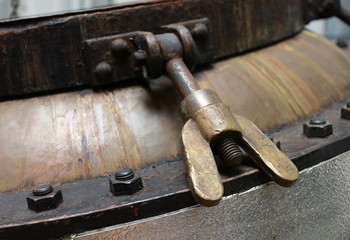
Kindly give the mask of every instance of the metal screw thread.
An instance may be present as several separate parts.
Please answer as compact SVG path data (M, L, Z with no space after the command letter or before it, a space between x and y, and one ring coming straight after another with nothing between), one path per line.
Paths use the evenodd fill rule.
M130 168L121 168L123 169L119 169L115 174L115 179L117 180L124 181L132 179L134 176L134 171Z
M242 162L244 155L242 151L239 146L234 139L230 138L225 138L227 139L222 140L219 145L218 148L218 153L220 158L226 166L233 166L237 165Z
M33 189L33 195L36 196L43 196L48 194L52 192L53 191L53 187L51 185L47 184L39 184L41 185L36 185Z

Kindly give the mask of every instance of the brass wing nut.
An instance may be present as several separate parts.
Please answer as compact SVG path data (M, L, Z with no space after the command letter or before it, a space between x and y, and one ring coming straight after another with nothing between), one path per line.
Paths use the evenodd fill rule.
M233 115L228 106L223 103L219 97L214 91L207 89L201 89L191 74L182 58L178 56L169 60L165 63L167 74L174 83L180 94L184 99L181 104L181 111L183 116L186 121L182 131L182 140L184 148L185 159L190 185L194 198L203 205L209 206L217 204L222 197L224 191L215 161L214 154L219 155L226 165L233 166L239 164L242 160L244 156L241 150L242 147L256 163L277 183L286 187L290 186L298 179L299 175L298 169L287 156L278 149L276 145L257 128L254 124L244 117L237 115ZM178 37L183 45L197 47L191 35L187 33L186 29L180 27L176 28L172 27ZM191 52L188 48L184 53L183 58L186 52ZM210 39L210 35L203 39ZM162 51L164 52L162 44L160 44Z

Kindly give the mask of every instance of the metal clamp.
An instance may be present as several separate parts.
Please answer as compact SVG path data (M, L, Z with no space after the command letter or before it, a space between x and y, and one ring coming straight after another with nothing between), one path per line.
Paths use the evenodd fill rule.
M127 78L157 78L165 72L173 82L183 99L181 106L181 111L186 122L182 131L182 141L184 149L185 161L191 190L195 199L200 203L207 206L215 205L222 198L224 191L214 155L218 155L226 166L234 166L241 163L246 153L276 182L283 186L290 186L297 180L299 175L298 170L289 158L278 149L275 144L258 129L252 122L241 116L233 115L228 106L224 104L214 91L207 89L201 89L193 77L190 70L198 65L211 63L213 59L213 53L210 36L210 25L208 19L201 19L192 21L164 26L162 34L155 34L147 32L135 32L87 41L86 45L95 58L91 56L87 58L96 60L95 77L96 84ZM105 51L110 48L101 58L101 51Z
M177 82L188 82L187 86L191 85L191 90L187 89L188 94L181 104L182 115L187 119L182 131L182 142L184 146L185 159L191 190L196 200L203 205L209 206L214 205L222 198L224 191L215 161L214 154L218 154L226 166L233 166L239 164L244 157L241 148L259 165L261 169L271 177L278 184L286 187L290 186L297 180L299 175L298 170L289 158L277 148L277 146L267 137L249 120L239 115L233 115L228 106L224 104L216 93L211 90L205 89L196 89L191 75L185 70L179 74L180 69L184 68L183 63L178 59L168 62L167 69L169 76ZM180 87L180 91L185 88Z

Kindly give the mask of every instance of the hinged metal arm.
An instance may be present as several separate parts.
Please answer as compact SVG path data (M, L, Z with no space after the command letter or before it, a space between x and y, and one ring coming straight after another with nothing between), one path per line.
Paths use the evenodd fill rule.
M164 33L156 34L145 32L134 32L121 35L116 39L106 39L102 41L111 41L111 53L109 61L114 64L113 74L120 74L127 78L141 77L154 79L166 73L173 82L183 99L181 106L181 112L186 122L182 131L182 141L184 149L185 163L188 172L189 184L195 199L200 203L207 206L215 205L222 197L224 192L214 155L218 156L226 166L231 167L241 163L247 153L274 181L283 186L290 186L297 180L299 175L298 170L288 157L279 150L253 123L241 116L233 115L228 106L224 104L214 91L207 89L201 89L190 71L198 64L210 64L213 59L213 54L210 36L210 27L208 19L201 19L192 21L164 26ZM103 81L103 76L97 71L97 81Z

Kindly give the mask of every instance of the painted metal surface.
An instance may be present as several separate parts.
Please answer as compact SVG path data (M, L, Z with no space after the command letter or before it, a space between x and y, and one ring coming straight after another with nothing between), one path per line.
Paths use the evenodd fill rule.
M243 193L228 196L215 207L209 208L198 206L181 210L177 212L135 222L103 229L74 236L70 239L80 240L99 239L168 239L192 239L257 239L261 240L274 239L293 239L297 240L304 239L312 240L325 239L333 240L340 239L349 239L350 231L348 227L350 223L350 206L349 202L350 194L350 151L334 158L305 170L301 172L300 180L290 189L283 188L274 183L269 183L255 188Z

